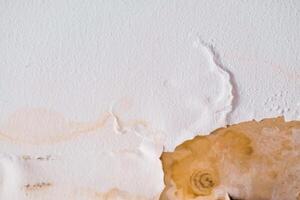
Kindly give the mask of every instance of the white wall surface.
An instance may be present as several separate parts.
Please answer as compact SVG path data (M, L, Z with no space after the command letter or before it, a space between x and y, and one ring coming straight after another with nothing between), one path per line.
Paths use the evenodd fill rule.
M46 199L55 199L55 194L66 200L75 188L82 188L82 194L77 194L77 198L89 198L95 193L103 195L113 187L129 193L119 195L140 195L148 199L158 195L163 186L159 156L163 149L171 150L180 143L200 133L205 134L218 127L242 121L284 115L287 120L300 119L300 2L295 0L273 1L269 0L237 1L198 0L184 1L130 1L124 0L102 1L58 0L48 1L38 0L34 1L0 0L0 152L3 156L2 166L13 165L15 171L6 172L3 167L2 176L13 173L18 177L12 182L2 184L2 198L34 199L41 195ZM48 191L27 195L19 188L29 183L49 182L54 185ZM34 158L50 155L56 161L39 164ZM24 164L23 155L29 155L33 158ZM55 185L65 189L59 192Z

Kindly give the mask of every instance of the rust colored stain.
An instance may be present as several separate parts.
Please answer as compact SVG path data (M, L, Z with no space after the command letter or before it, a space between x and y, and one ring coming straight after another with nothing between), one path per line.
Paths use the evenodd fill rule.
M174 152L166 152L162 154L161 158L165 175L164 180L166 186L159 200L191 199L210 200L226 199L228 193L233 199L254 200L285 200L299 199L300 185L300 122L296 121L286 122L281 118L266 119L259 122L255 121L246 122L218 129L207 136L198 136L191 140L185 142L177 147Z

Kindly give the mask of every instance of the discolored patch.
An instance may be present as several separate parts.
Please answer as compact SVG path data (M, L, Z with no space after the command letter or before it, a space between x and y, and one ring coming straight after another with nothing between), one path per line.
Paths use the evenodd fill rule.
M52 184L48 182L40 182L42 183L28 184L27 184L24 186L27 191L31 191L43 189L47 188L52 186Z
M191 187L194 193L198 195L203 195L205 196L211 194L211 192L216 185L217 185L217 181L218 181L215 173L211 171L207 170L197 170L191 175L190 180Z
M177 147L174 152L164 152L161 158L165 175L164 180L166 186L161 196L160 200L174 200L178 199L187 200L193 199L202 200L234 199L253 200L264 199L273 200L292 199L299 198L300 182L300 164L299 160L300 152L300 137L296 137L300 129L300 121L285 122L283 118L279 117L280 118L266 119L259 122L255 121L246 122L213 131L210 135L204 136L196 136L194 139L186 141Z

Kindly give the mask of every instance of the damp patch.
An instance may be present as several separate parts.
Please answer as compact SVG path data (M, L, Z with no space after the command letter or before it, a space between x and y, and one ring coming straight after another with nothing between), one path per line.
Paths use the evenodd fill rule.
M240 199L246 200L269 199L275 200L290 199L299 199L300 187L300 163L299 159L300 151L300 121L294 121L286 122L283 118L275 118L265 119L259 122L255 121L244 122L224 128L217 129L207 136L196 136L193 140L188 140L177 146L174 152L164 152L161 158L163 164L165 188L159 200L190 200L194 199L201 200Z

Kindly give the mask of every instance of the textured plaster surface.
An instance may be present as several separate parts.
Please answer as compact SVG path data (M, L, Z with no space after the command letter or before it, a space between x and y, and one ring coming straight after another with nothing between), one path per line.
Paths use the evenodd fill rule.
M162 165L159 158L163 151L171 151L184 141L226 125L248 120L282 116L287 120L300 119L300 72L299 61L300 47L299 34L300 30L299 1L247 1L155 1L91 1L85 2L77 0L32 1L0 0L0 199L145 199L157 199L164 186Z

